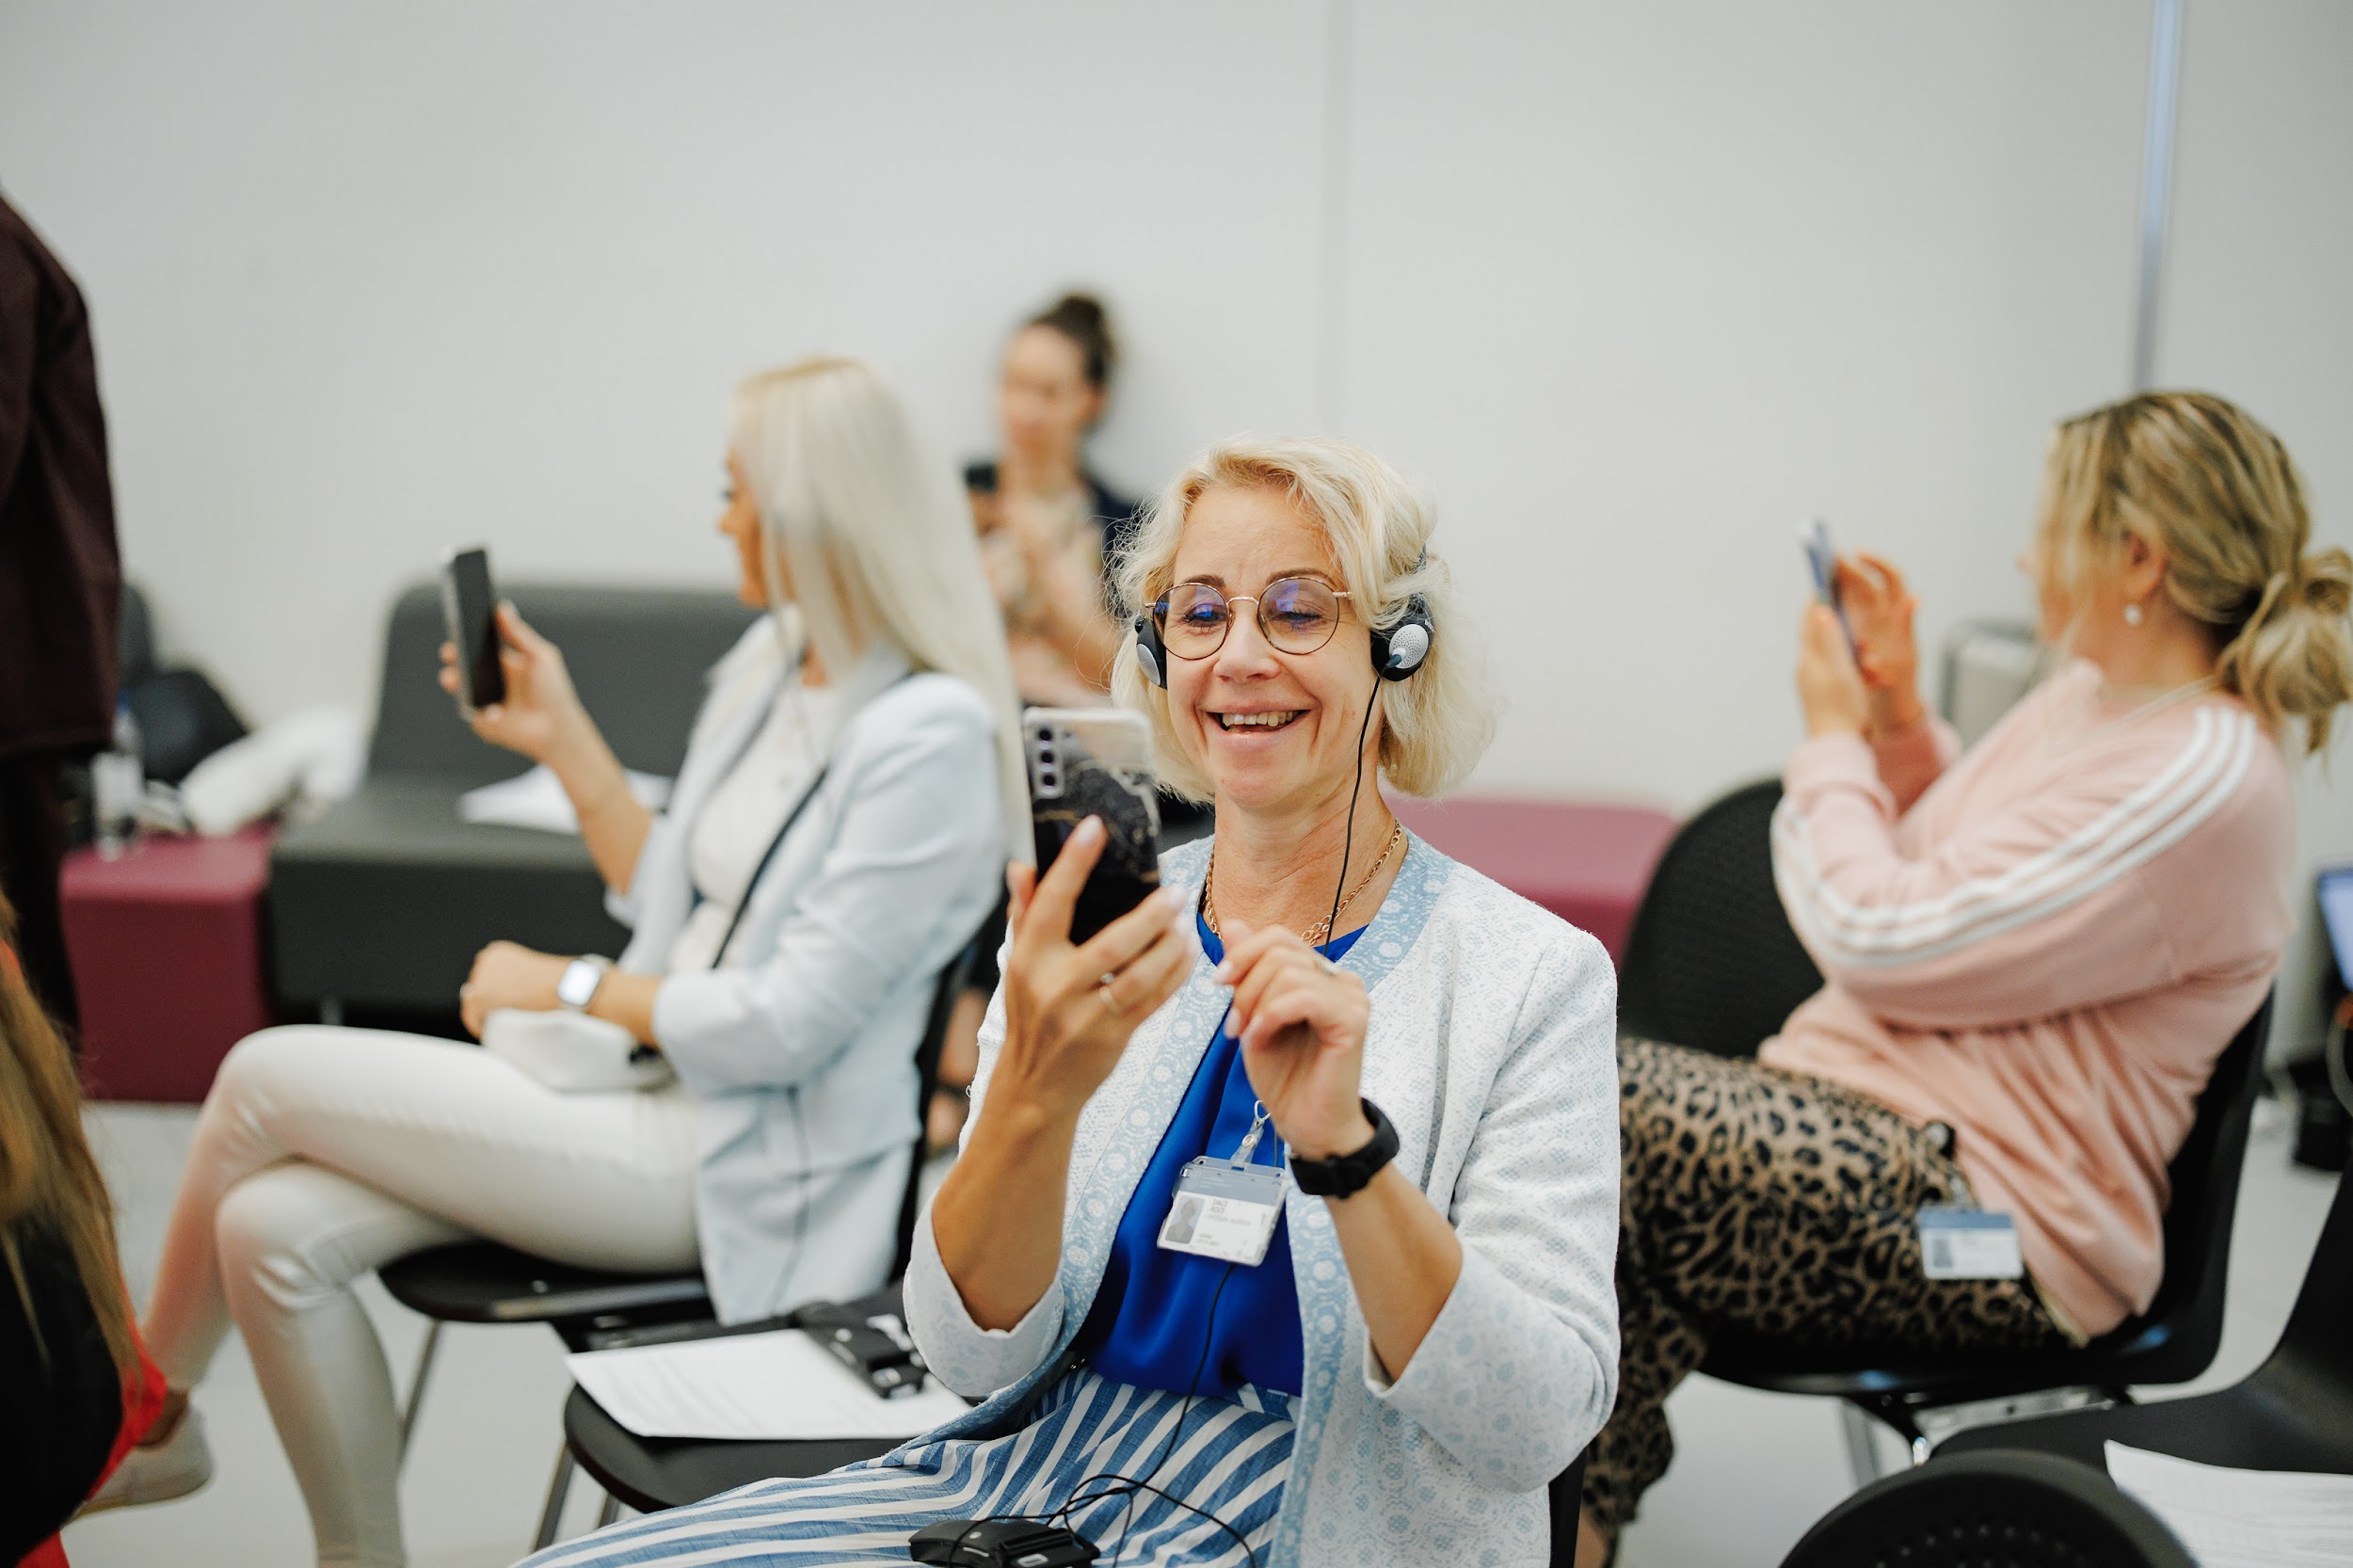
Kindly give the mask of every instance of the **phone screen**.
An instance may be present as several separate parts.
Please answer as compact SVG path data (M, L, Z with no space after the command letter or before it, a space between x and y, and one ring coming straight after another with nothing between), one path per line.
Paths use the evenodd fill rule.
M1800 538L1808 563L1817 600L1836 613L1851 652L1854 648L1854 638L1844 613L1837 587L1837 558L1826 522L1817 518L1806 520L1799 525Z
M445 563L443 574L443 603L449 639L457 649L460 677L459 707L468 712L503 702L505 693L500 641L493 614L495 601L486 550L476 547L451 552Z
M1023 713L1024 748L1031 781L1033 836L1039 874L1043 875L1076 828L1090 815L1101 818L1109 834L1104 848L1075 904L1070 939L1080 944L1141 903L1159 885L1157 786L1151 764L1149 727L1143 715L1119 709L1074 710L1029 708Z
M1801 545L1806 555L1817 595L1820 602L1834 609L1838 608L1836 586L1836 558L1826 523L1821 519L1812 519L1800 523L1799 530Z

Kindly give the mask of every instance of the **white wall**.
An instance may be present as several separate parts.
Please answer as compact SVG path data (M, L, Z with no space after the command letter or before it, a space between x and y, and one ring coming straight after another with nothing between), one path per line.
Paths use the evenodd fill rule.
M2353 8L2336 0L2193 0L2187 8L2181 102L2182 137L2157 364L2161 382L2220 389L2271 424L2297 456L2307 482L2317 540L2353 548ZM2353 723L2345 723L2328 758L2300 769L2298 837L2302 861L2353 858ZM2297 888L2307 924L2280 978L2282 1010L2275 1048L2299 1055L2316 1048L2325 1023L2314 992L2326 956L2306 877Z
M1070 280L1107 290L1132 351L1102 465L1143 488L1207 440L1243 427L1328 425L1369 440L1433 484L1514 704L1480 786L1628 794L1685 806L1777 763L1797 723L1786 672L1802 581L1791 525L1810 511L1913 571L1930 640L1960 616L2024 609L2013 569L2049 422L2127 390L2148 0L1657 5L1301 0L1152 8L1075 4L421 4L375 8L17 0L0 11L0 181L80 273L96 313L126 547L174 642L206 661L256 717L327 696L369 700L383 603L456 539L488 538L507 574L721 583L727 556L711 539L723 394L741 372L820 346L872 354L895 372L951 454L984 445L990 364L1008 324ZM2214 385L2276 423L2311 472L2325 533L2353 524L2353 12L2339 0L2190 0L2177 223L2160 360L2166 379ZM2348 794L2314 778L2305 793L2307 848L2353 847Z

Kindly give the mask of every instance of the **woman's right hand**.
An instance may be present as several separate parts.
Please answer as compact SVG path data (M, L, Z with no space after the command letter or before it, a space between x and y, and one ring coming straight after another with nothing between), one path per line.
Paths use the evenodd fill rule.
M1071 837L1043 877L1024 864L1009 868L1011 946L1005 970L1006 1036L982 1112L1004 1104L1026 1105L1056 1121L1071 1119L1113 1070L1136 1026L1174 995L1193 965L1195 945L1180 894L1162 888L1080 946L1068 939L1075 903L1105 844L1102 822L1090 817Z
M1900 730L1919 722L1924 712L1917 692L1918 651L1913 625L1917 605L1900 572L1884 559L1861 552L1839 559L1836 575L1840 607L1855 646L1856 662L1869 696L1869 724L1873 735Z
M472 730L482 739L542 763L589 726L587 716L575 692L560 649L529 627L510 603L503 602L496 609L506 692L504 701L477 710L471 720ZM456 695L461 688L456 646L445 642L440 648L442 689Z

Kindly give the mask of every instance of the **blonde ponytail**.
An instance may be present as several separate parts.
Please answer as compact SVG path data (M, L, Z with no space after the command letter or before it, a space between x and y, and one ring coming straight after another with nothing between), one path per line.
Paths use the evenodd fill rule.
M2267 719L2290 714L2305 719L2309 749L2316 751L2328 745L2336 707L2353 699L2353 557L2341 548L2329 547L2305 554L2294 573L2277 572L2265 584L2253 612L2218 657L2217 673L2224 689L2237 693Z

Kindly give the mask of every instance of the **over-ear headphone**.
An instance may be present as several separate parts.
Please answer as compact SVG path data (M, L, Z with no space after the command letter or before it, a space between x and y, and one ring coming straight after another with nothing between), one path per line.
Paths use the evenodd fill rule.
M1423 596L1417 594L1409 596L1404 616L1386 631L1376 627L1371 633L1371 658L1376 671L1384 680L1403 680L1415 673L1426 660L1433 641L1435 628Z
M1389 629L1373 628L1370 640L1370 658L1376 673L1384 680L1402 680L1415 674L1427 658L1434 638L1434 623L1422 595L1410 595L1403 616ZM1134 617L1134 651L1138 664L1149 683L1163 690L1167 684L1167 655L1159 626L1150 611Z

